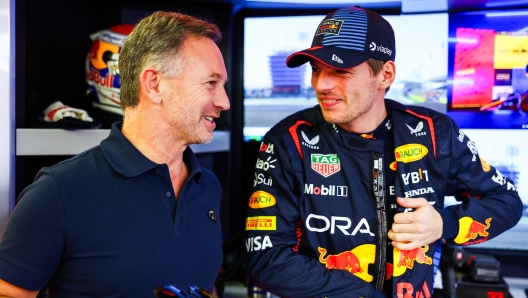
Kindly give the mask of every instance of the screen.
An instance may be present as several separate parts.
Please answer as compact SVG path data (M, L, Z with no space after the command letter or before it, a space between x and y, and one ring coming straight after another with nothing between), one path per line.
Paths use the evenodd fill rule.
M528 128L528 11L513 11L489 12L473 12L453 14L449 16L449 66L448 81L449 113L462 128L511 128L524 129Z
M248 17L244 19L244 74L243 78L244 96L244 123L243 132L245 140L260 140L271 127L290 114L318 104L311 83L311 69L308 63L300 67L291 69L286 66L285 61L290 54L310 47L315 30L325 16L258 17ZM407 104L422 105L443 112L447 109L446 79L447 75L447 55L448 17L446 13L439 14L384 16L394 29L396 41L396 79L385 97Z
M519 195L523 201L524 209L522 218L516 226L502 234L490 240L479 244L471 245L471 248L502 249L513 250L528 250L528 221L528 141L528 131L513 130L475 129L463 129L464 133L475 143L480 157L487 161L491 165L501 172L501 174L511 179L514 183ZM457 204L458 202L454 198L446 197L446 205Z

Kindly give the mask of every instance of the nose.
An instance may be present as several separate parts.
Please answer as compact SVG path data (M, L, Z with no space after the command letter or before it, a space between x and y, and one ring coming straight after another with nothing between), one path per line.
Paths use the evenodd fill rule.
M324 92L330 90L334 87L334 80L333 80L331 72L328 71L324 69L322 69L317 72L313 72L311 82L312 82L312 86L316 92Z
M225 88L221 87L221 90L219 90L218 95L215 99L213 103L214 107L218 107L222 110L229 110L230 106L230 102L226 92Z

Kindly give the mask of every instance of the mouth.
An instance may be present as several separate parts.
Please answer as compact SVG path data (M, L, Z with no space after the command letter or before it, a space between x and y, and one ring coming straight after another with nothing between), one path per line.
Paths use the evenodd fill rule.
M202 118L211 123L214 123L214 117L210 116L203 116Z
M333 107L338 105L342 100L341 98L334 96L319 96L318 99L320 104L322 108L327 109L333 108Z

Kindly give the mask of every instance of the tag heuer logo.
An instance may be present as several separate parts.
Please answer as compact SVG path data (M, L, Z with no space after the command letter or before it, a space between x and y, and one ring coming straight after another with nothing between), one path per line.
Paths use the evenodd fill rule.
M330 154L326 155L320 154L311 154L311 168L320 174L325 177L327 177L339 171L340 171L340 161L337 154Z

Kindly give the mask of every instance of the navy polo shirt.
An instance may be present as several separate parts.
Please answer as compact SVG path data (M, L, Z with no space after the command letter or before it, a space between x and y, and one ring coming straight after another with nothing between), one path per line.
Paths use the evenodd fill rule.
M21 198L10 218L0 246L0 278L15 285L32 290L40 290L47 285L54 297L154 297L153 289L160 285L173 285L185 290L191 285L203 287L212 292L215 279L220 269L222 261L222 234L219 218L221 187L215 175L199 165L190 147L185 150L183 159L190 173L180 193L180 197L176 200L167 165L154 163L141 154L121 133L121 123L115 123L112 127L109 137L93 148L51 167L41 169L34 182L21 193Z

